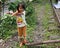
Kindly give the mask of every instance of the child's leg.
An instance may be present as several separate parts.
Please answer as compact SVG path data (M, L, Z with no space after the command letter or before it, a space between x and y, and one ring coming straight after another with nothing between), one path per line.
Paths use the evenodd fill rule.
M25 26L22 28L23 30L24 41L26 42L26 26Z
M21 42L23 41L22 34L23 36L22 28L19 27L18 30L18 39L20 43L20 45L21 47L23 43Z
M20 38L21 39L23 34L22 29L23 28L18 27L18 39L20 42Z
M18 27L18 36L21 37L23 35L22 28Z

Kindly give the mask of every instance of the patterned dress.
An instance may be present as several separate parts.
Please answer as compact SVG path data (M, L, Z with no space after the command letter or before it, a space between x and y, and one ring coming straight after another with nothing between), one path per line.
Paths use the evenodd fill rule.
M17 21L16 19L17 23L17 27L23 27L27 25L25 18L25 11L23 11L22 14L17 14Z

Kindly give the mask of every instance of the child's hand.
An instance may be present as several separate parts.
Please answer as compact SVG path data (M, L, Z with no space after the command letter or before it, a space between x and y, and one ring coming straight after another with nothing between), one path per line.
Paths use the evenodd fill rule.
M13 13L12 12L12 16L17 16L15 15L19 12L17 11Z
M6 14L11 14L12 16L13 12L14 11L10 11Z
M9 12L12 16L13 12L13 11L9 11Z

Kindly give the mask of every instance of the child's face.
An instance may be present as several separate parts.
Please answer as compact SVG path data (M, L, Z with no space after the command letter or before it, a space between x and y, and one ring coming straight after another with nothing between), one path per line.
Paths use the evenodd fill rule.
M23 8L21 4L20 3L19 10L19 11L23 11Z

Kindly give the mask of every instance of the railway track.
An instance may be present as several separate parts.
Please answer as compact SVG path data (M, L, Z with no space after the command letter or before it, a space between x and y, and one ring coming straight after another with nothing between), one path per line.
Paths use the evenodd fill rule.
M56 9L53 5L52 0L49 0L52 8L54 17L58 25L56 26L60 27L60 9ZM31 46L35 45L44 44L55 43L60 43L60 40L49 40L40 42L34 43L28 43L25 45L31 45Z
M52 7L54 16L55 16L55 19L59 28L60 28L60 8L57 8L53 6L53 4L52 0L50 0L50 3Z

